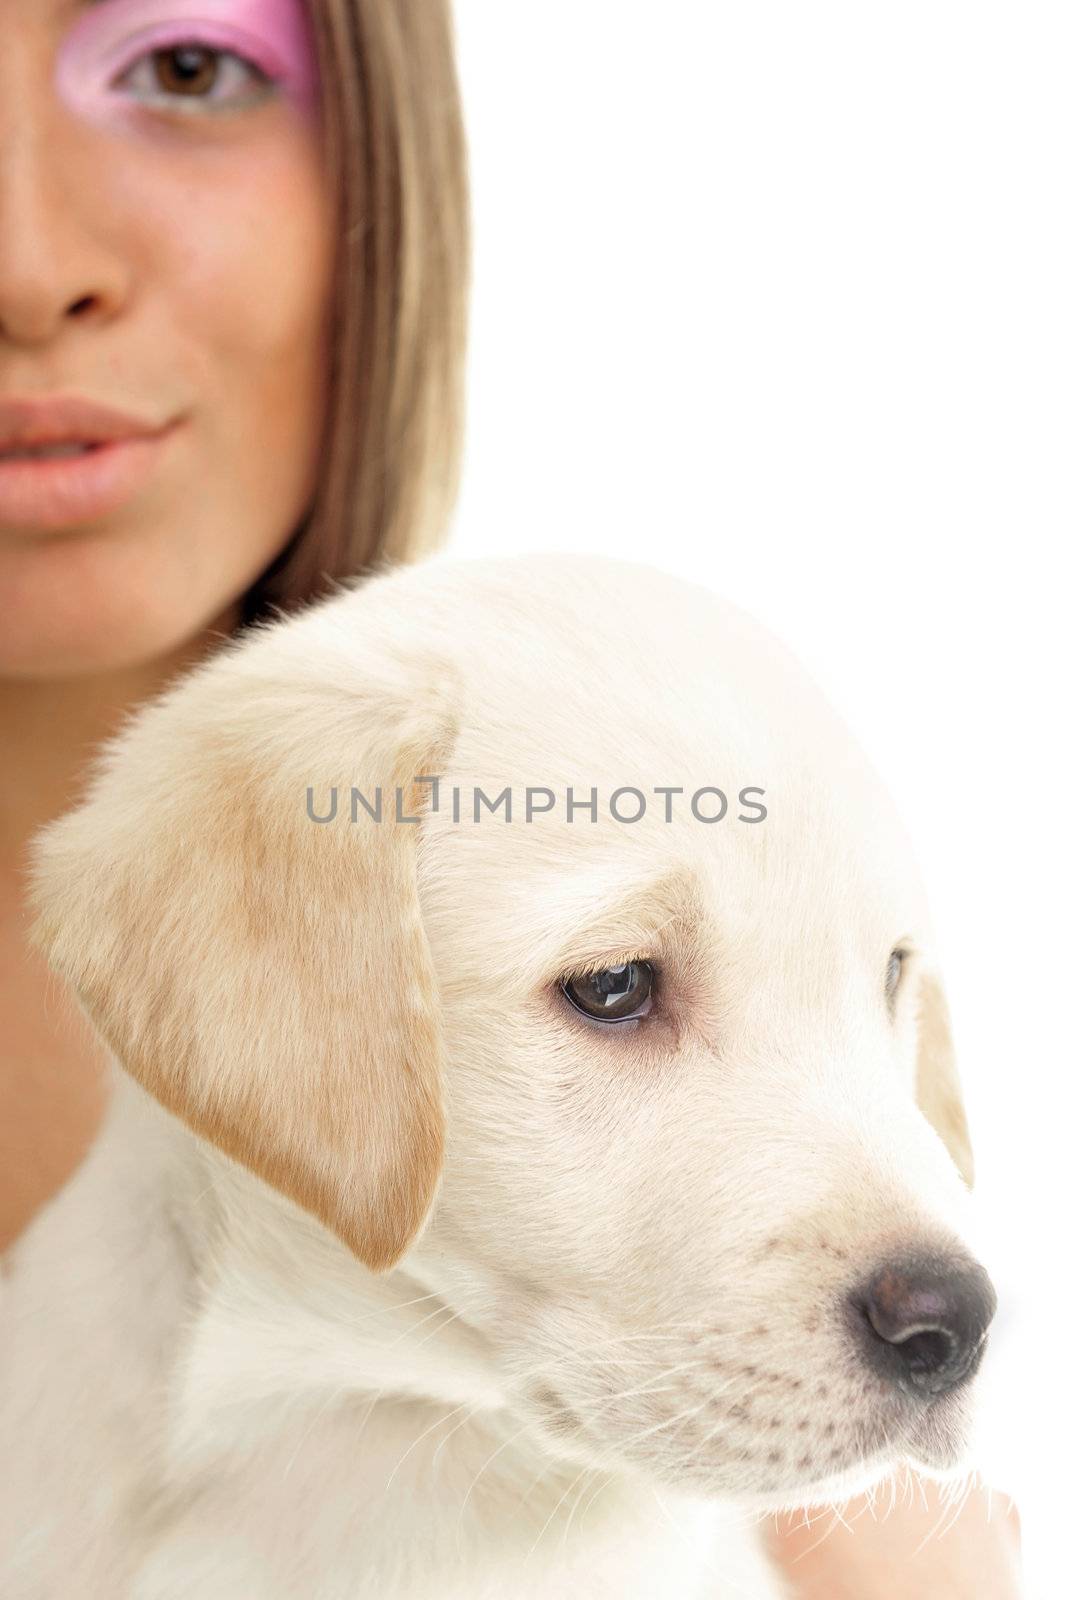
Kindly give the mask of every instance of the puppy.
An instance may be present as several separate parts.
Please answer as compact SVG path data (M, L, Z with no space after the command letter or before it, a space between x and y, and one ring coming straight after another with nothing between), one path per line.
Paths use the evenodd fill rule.
M758 1547L760 1513L847 1498L907 1461L935 1474L961 1468L994 1290L965 1242L971 1161L926 907L897 819L857 748L785 650L739 611L647 566L559 554L472 562L448 557L384 574L232 643L141 713L103 754L86 801L40 836L33 891L36 941L79 998L120 1066L107 1125L84 1165L7 1261L0 1409L6 1452L0 1544L7 1596L93 1600L609 1600L780 1594Z

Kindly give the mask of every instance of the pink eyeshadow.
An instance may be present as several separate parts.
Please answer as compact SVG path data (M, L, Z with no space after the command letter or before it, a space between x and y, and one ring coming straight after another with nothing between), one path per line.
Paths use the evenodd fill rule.
M194 40L219 51L231 49L278 81L280 88L308 110L317 101L318 75L311 24L301 0L106 0L74 24L61 45L57 63L57 88L71 108L96 120L136 107L136 96L110 88L111 82L144 54Z

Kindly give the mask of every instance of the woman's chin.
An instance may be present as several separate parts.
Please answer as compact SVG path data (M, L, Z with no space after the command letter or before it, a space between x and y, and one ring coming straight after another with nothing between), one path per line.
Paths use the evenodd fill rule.
M0 639L0 680L55 683L73 679L147 673L153 680L166 678L169 666L176 668L197 658L208 639L231 632L239 620L239 603L228 596L243 591L243 574L235 586L220 575L214 583L198 585L187 572L154 569L148 561L90 546L88 542L66 541L66 550L53 540L50 548L19 552L0 549L0 592L11 597Z

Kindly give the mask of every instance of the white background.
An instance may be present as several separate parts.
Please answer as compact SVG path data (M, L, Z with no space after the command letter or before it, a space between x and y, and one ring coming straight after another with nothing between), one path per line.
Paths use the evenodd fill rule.
M475 239L467 469L452 545L459 552L576 548L652 560L727 594L785 637L840 707L889 782L915 838L936 916L976 1145L984 1251L1001 1295L980 1450L986 1476L1019 1502L1031 1596L1061 1593L1057 1551L1062 1415L1061 1189L1062 953L1060 550L1062 515L1065 67L1060 7L1010 3L716 3L710 0L455 0L473 187Z

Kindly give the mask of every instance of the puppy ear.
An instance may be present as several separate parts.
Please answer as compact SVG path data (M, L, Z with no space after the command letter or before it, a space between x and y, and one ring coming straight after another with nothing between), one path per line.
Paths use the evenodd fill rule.
M413 779L439 773L453 742L457 686L448 663L387 653L369 626L361 639L358 593L228 647L141 713L103 753L85 803L38 835L33 872L34 942L76 991L100 1034L130 1074L192 1129L322 1220L373 1270L393 1266L423 1225L438 1182L444 1142L439 1006L416 890L417 811L429 791ZM365 808L351 821L352 785L380 812L376 822Z
M952 1040L947 1002L940 981L929 973L921 978L919 989L916 1098L919 1108L943 1141L964 1181L971 1189L974 1175L973 1157Z

